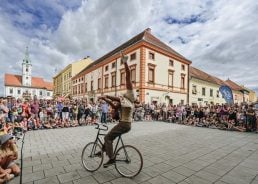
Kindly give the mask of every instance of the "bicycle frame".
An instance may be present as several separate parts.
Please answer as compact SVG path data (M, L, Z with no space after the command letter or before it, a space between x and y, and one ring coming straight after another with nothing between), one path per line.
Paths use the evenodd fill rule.
M94 142L94 146L92 150L91 155L91 157L93 153L95 153L97 143L99 142L101 145L102 148L104 145L104 144L99 137L100 136L104 136L107 134L100 133L100 130L104 130L102 129L98 129L98 132L96 138ZM121 136L122 135L118 136L118 140L117 140L115 148L113 153L114 153L115 156L116 152L118 149L119 142L121 142L121 144L124 149L125 154L127 159L126 159L128 162L128 155L124 145L124 143ZM115 160L118 161L123 161L121 160Z

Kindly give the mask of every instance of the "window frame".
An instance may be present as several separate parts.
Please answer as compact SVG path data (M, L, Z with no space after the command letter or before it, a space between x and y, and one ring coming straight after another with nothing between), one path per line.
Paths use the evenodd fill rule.
M170 67L174 67L174 60L170 59L169 60L169 65ZM171 65L171 63L172 63L172 64Z
M204 87L202 87L202 96L206 96L206 88Z
M155 53L151 51L149 51L148 58L153 61L155 61Z
M116 72L112 72L111 75L111 87L116 87Z
M131 54L130 55L130 61L136 60L136 52L135 52Z
M154 85L155 81L155 71L156 65L149 63L148 64L148 83L153 83ZM152 71L153 71L152 76L153 80L150 80L150 76L149 72Z
M104 80L105 84L104 82L104 88L107 89L108 87L109 79L109 75L108 74L104 76L105 82Z
M168 87L173 87L174 85L174 71L172 70L168 70ZM170 80L170 76L172 76L171 82Z

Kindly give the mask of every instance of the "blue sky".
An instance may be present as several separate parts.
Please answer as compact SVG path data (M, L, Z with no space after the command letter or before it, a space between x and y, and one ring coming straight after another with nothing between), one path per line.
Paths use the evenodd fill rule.
M31 60L33 65L33 76L41 76L51 81L56 69L59 70L68 64L89 55L93 60L98 58L148 27L152 28L152 33L188 59L192 61L192 65L206 72L225 80L229 78L258 92L258 23L258 0L235 0L231 1L225 0L144 0L132 0L128 1L114 0L46 0L42 1L36 0L1 0L0 7L0 73L2 80L4 73L21 74L21 64L26 46L29 46ZM3 94L3 80L0 81L0 95Z

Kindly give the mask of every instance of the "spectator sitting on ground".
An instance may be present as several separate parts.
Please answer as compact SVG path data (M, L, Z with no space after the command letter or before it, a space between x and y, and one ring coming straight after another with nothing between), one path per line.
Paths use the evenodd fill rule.
M14 178L14 175L13 174L9 174L11 173L11 169L3 169L2 167L3 163L5 160L5 159L1 154L0 156L0 184L6 183L7 182Z
M1 145L0 150L0 155L4 158L1 167L4 169L9 169L11 170L10 174L14 174L16 176L20 174L20 169L16 163L13 161L17 160L18 156L18 152L17 147L14 141L13 140L13 136L9 134L5 134L0 137L0 141Z

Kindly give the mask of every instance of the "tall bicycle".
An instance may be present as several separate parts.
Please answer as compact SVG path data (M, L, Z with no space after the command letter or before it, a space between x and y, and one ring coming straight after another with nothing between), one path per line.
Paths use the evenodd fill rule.
M136 176L141 172L143 165L143 159L141 154L139 150L133 146L129 145L125 145L122 139L121 135L120 135L117 140L116 145L114 150L115 160L115 169L116 169L118 173L124 177L131 178ZM88 143L83 149L81 157L82 163L84 167L87 171L93 172L99 169L103 162L104 156L102 149L104 145L99 136L103 136L107 135L100 132L101 131L107 131L109 127L105 125L101 125L105 128L101 128L99 124L97 124L96 129L98 129L97 135L95 141L93 142ZM118 146L121 141L121 145L119 148Z

